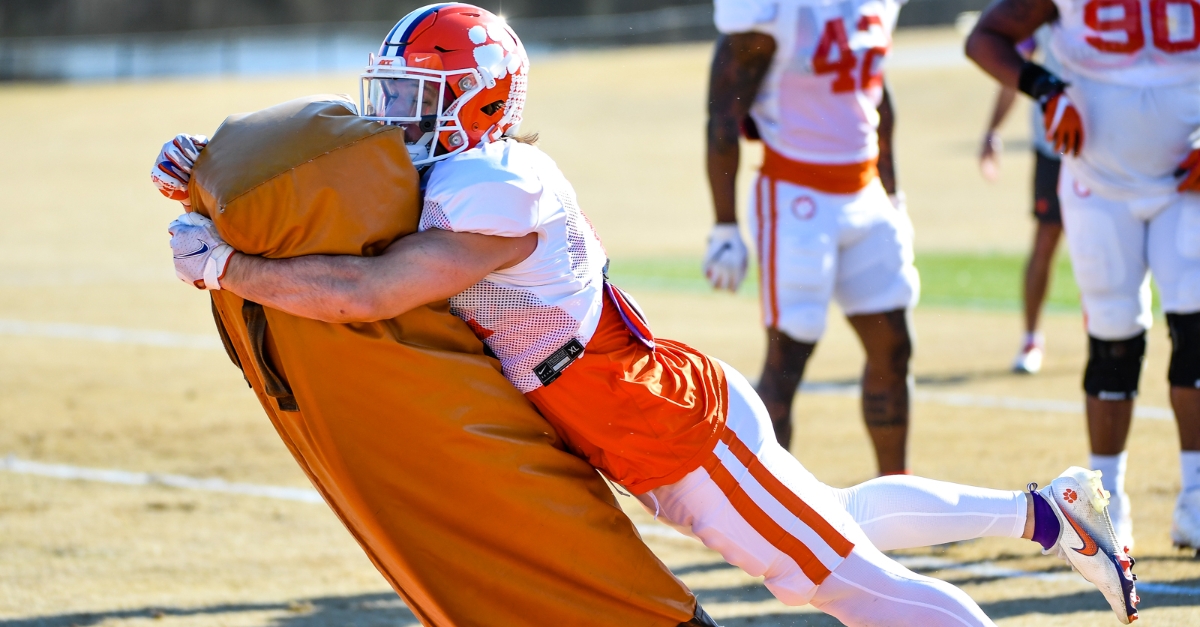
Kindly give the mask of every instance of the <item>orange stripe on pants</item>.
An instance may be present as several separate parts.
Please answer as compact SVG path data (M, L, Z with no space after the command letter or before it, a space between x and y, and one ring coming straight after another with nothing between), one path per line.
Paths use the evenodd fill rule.
M774 498L790 512L815 532L841 557L849 555L854 545L841 534L828 522L770 472L757 457L734 433L732 429L726 429L722 435L722 440L738 460L744 465L759 484Z
M827 578L830 572L808 547L784 529L754 502L752 498L744 491L733 476L714 454L705 465L706 470L740 516L758 533L773 546L791 558L800 568L807 578L815 584L819 585Z
M769 328L774 327L778 322L779 316L776 289L776 237L777 225L775 181L761 173L755 186L755 205L757 220L756 236L760 278L760 295L763 311L764 325ZM764 193L764 186L770 190Z

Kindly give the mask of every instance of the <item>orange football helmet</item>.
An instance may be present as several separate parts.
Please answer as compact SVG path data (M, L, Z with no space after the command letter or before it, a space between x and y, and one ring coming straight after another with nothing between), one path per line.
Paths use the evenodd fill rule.
M529 60L523 45L503 19L481 8L460 2L429 5L408 14L392 29L362 75L360 87L361 115L382 123L403 126L414 166L428 165L478 145L516 132L521 121L526 95Z

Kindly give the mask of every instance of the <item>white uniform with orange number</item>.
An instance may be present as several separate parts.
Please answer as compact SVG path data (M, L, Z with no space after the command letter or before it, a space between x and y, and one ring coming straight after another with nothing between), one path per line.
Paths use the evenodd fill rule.
M824 334L829 299L835 299L847 315L877 313L914 306L919 294L919 279L913 263L911 223L906 213L892 205L877 176L879 107L883 91L883 66L890 53L891 37L903 0L715 0L715 22L721 33L760 32L774 37L777 51L750 113L768 153L750 200L751 230L758 248L764 323L800 341L815 342Z
M992 625L967 596L949 585L907 571L875 548L903 548L990 535L1017 537L1024 528L1025 500L1020 493L970 488L910 477L881 479L850 490L836 490L821 483L775 441L768 413L747 380L732 368L681 343L653 337L631 298L605 284L603 248L576 201L570 185L551 159L535 147L504 139L474 148L435 164L427 175L420 230L437 229L514 237L538 233L538 246L528 258L511 268L500 270L450 300L452 312L466 321L501 361L503 372L552 424L570 448L616 482L626 486L665 521L695 536L751 575L764 577L766 586L786 604L811 603L851 624L873 624L902 614L923 625Z
M1084 145L1079 157L1065 157L1059 192L1067 240L1091 335L1106 340L1125 340L1149 328L1152 321L1147 269L1153 272L1166 313L1200 312L1200 196L1176 192L1176 170L1192 148L1200 145L1200 4L1186 0L1054 0L1061 19L1053 26L1050 46L1062 66L1068 94L1080 114L1084 129Z

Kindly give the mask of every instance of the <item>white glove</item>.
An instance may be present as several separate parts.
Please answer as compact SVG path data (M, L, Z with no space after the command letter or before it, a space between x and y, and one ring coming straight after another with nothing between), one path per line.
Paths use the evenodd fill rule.
M748 261L748 251L742 241L738 225L734 223L719 223L714 225L708 240L708 247L703 266L704 273L713 289L725 289L733 292L737 291L746 274Z
M182 280L200 289L221 290L220 280L224 275L234 250L222 240L211 220L197 213L185 213L169 225L176 275Z
M180 201L190 211L188 186L195 161L208 142L208 138L200 135L181 134L164 145L152 168L151 177L152 181L162 194L171 199Z

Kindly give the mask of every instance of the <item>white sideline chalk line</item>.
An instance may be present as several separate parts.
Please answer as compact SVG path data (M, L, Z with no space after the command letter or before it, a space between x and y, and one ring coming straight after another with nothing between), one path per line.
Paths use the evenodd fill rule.
M134 486L148 486L155 485L192 490L245 495L311 503L324 503L318 491L308 488L298 488L230 482L216 478L196 478L182 475L132 472L120 470L87 468L68 465L52 464L22 460L10 455L0 461L0 469L19 474L25 474L69 480L80 480Z
M11 454L0 460L0 470L16 473L68 480L80 480L132 486L148 486L155 485L182 489L235 494L318 504L324 502L319 493L312 489L229 482L213 478L205 479L171 474L143 473L109 469L99 469L22 460ZM1003 567L991 562L964 564L932 556L892 556L895 560L908 568L954 571L973 576L999 579L1030 578L1048 581L1084 581L1076 575L1061 573L1038 573ZM663 523L636 524L636 529L641 536L675 540L696 541ZM1200 588L1195 588L1149 582L1138 582L1138 590L1152 593L1191 596L1200 596Z
M223 349L221 341L216 336L66 323L42 323L0 318L0 335L85 340L107 343L139 345L170 348ZM995 408L1024 411L1081 414L1085 411L1082 402L1045 399L980 395L962 393L916 390L913 396L914 400L963 407ZM838 396L859 396L860 388L855 384L804 382L800 388L803 393ZM1174 414L1170 408L1135 406L1135 417L1158 420L1174 420Z
M65 323L49 323L31 322L9 319L0 319L0 335L85 340L105 343L139 345L170 348L223 349L220 339L214 335L188 334L164 331Z
M981 395L951 392L937 392L917 389L913 395L913 400L962 407L996 408L1035 412L1084 414L1084 406L1083 402L1048 399L1035 399L1016 397ZM856 397L860 395L860 387L856 384L806 382L801 385L801 393L834 396L851 396ZM1173 410L1167 408L1148 406L1135 406L1134 417L1155 420L1174 420Z

